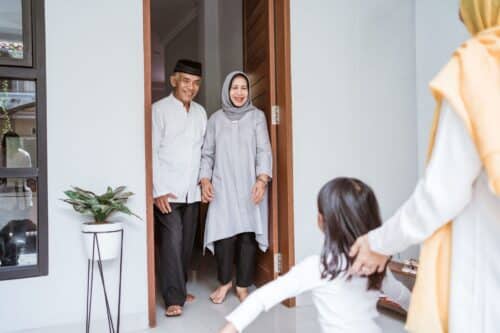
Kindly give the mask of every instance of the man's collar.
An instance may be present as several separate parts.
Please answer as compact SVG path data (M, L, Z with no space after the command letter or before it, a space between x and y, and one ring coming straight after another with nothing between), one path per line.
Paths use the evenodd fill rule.
M173 91L170 95L176 104L177 102L183 109L187 111L189 111L192 105L192 101L189 103L188 108L187 110L186 109L183 102L176 97Z

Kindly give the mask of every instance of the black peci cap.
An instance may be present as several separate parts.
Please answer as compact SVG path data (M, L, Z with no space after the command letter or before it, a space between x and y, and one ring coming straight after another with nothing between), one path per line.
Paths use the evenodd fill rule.
M199 62L194 61L186 59L181 59L177 61L177 62L174 69L174 73L177 72L185 73L200 76L202 76L202 64Z

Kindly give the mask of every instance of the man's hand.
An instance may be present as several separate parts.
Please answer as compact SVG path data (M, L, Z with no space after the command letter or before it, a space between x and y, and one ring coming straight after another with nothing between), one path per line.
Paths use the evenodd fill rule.
M169 198L173 199L177 199L177 198L174 194L170 193L167 194L156 198L154 198L154 203L159 210L164 214L168 214L172 211L171 207L169 203Z
M349 272L354 275L360 275L367 276L372 274L376 272L383 272L389 257L378 253L371 250L367 234L363 236L358 238L351 248L350 251L349 256L355 258L354 262Z
M238 332L236 328L233 324L229 322L218 332L221 333L236 333Z
M210 203L214 198L214 191L213 186L211 182L208 178L204 178L199 182L201 183L202 197L202 202L205 203Z
M267 185L263 181L257 180L252 189L252 201L257 205L263 200L265 193Z

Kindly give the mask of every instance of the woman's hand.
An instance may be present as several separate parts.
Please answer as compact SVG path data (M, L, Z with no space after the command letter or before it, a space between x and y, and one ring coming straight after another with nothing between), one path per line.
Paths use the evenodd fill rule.
M257 205L263 200L265 193L267 185L268 184L263 181L259 179L258 179L254 185L252 189L252 201Z
M204 178L199 182L201 183L202 197L202 202L205 203L210 203L214 198L214 191L213 186L211 182L208 178Z
M367 234L358 238L351 248L349 253L350 257L355 258L354 262L351 268L351 274L359 275L364 276L368 276L374 273L379 272L379 273L383 272L388 261L389 257L371 250Z
M218 332L221 333L236 333L238 332L234 325L233 324L229 322Z

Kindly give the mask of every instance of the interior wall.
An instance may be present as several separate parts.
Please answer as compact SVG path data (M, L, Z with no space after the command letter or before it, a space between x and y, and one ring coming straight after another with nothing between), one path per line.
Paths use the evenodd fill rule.
M130 209L141 216L145 216L144 123L143 21L141 0L89 0L82 2L59 0L46 0L46 33L47 93L49 252L49 276L5 281L0 282L0 331L6 332L75 323L75 328L66 332L84 331L85 318L87 264L80 233L80 224L90 219L80 216L58 199L63 198L63 191L75 185L101 192L108 186L127 185L135 194L129 202ZM122 328L124 332L144 330L147 325L146 222L128 217L116 216L112 219L125 221L123 290L122 307ZM105 325L105 309L99 282L96 275L92 314L96 327ZM105 263L104 268L112 303L116 305L118 261Z
M197 61L201 60L200 52L197 41L199 37L199 33L198 20L195 18L174 38L164 46L165 67L164 68L167 81L173 70L178 59L189 59ZM172 89L168 81L166 87L166 93L169 95Z
M235 70L243 70L243 0L219 0L220 44L220 63L221 79L224 80L229 73Z
M203 67L203 84L200 93L203 104L209 115L220 108L221 70L220 54L219 0L205 0L200 2L199 9L200 31L199 42L201 46L200 50Z
M418 139L418 154L419 158L418 163L420 175L422 174L425 167L425 159L435 106L435 102L428 87L429 82L435 77L440 70L449 60L453 52L457 48L466 40L470 38L464 26L460 21L458 17L459 5L459 1L453 0L442 0L438 1L428 0L418 0L416 3L416 41L417 95L419 136Z
M199 14L198 18L200 30L199 40L200 50L200 54L203 64L203 82L200 92L200 100L207 111L209 115L221 108L221 87L226 75L233 70L242 69L243 65L243 45L242 24L243 26L242 0L204 0L199 3Z
M166 80L164 95L170 94L171 89L168 79L177 59L186 58L201 61L203 66L203 76L202 85L196 100L205 107L209 115L220 108L220 90L226 74L237 69L243 68L242 15L242 0L205 0L198 2L197 14L173 39L163 46L163 64L153 61L153 65L163 66L164 76ZM153 51L155 44L153 38ZM153 66L153 71L157 67Z
M152 82L165 82L165 55L164 57L165 51L161 39L157 31L151 31L152 56Z
M165 50L161 41L161 39L158 33L152 29L151 34L151 42L152 54L151 58L152 76L152 98L153 102L154 102L166 96L167 95L167 91L165 79Z
M297 262L309 255L319 253L323 238L316 226L316 195L323 184L334 177L345 176L358 177L372 186L376 193L381 207L383 218L388 218L409 196L417 180L417 127L415 49L415 2L411 0L317 0L307 1L291 0L291 28L293 125L295 220L295 253Z

